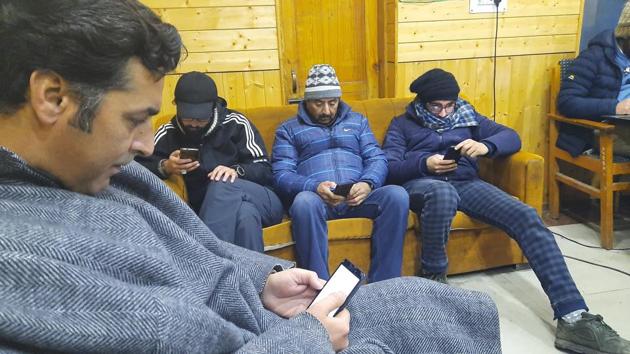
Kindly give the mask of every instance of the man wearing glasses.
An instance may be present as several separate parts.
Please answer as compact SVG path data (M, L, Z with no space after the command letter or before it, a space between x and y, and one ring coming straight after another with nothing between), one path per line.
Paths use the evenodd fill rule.
M476 159L481 156L491 158L509 155L518 151L521 145L518 134L513 130L490 120L475 111L472 105L459 97L459 87L453 75L440 69L431 69L412 82L409 89L417 95L404 114L392 120L384 142L384 150L389 162L388 182L402 185L410 195L410 208L421 221L423 244L421 258L422 276L446 284L447 259L446 244L452 220L458 210L503 230L519 244L548 297L558 321L555 343L557 347L578 352L609 353L629 353L630 344L604 323L600 315L591 315L568 270L553 236L533 208L521 202L492 185L479 179Z

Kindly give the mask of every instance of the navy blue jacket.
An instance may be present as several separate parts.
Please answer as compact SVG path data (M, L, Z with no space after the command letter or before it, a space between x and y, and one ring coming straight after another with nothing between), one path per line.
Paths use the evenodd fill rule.
M449 173L437 175L431 173L428 169L426 163L427 158L435 154L444 154L449 146L455 145L469 138L486 144L489 148L489 153L485 157L493 157L509 155L520 150L521 142L517 133L512 129L496 123L479 114L475 110L475 119L479 122L479 126L455 128L441 133L423 126L420 119L416 114L413 104L409 104L404 114L393 119L388 129L383 146L389 165L388 183L403 184L410 180L424 177L445 180L469 180L478 178L478 166L476 160L464 156L459 160L457 169Z
M617 44L612 30L605 30L594 37L589 43L587 47L574 61L563 79L557 102L559 112L568 117L596 120L603 115L610 115L615 114L616 107L621 86L622 74L615 61L615 54L617 50ZM576 156L586 150L592 142L593 137L591 129L562 125L556 145Z
M276 190L285 202L289 203L301 191L315 191L320 183L328 180L339 184L363 181L369 183L375 188L382 186L387 175L387 161L369 126L367 118L351 109L347 104L341 101L338 110L337 118L331 126L326 126L312 122L303 104L299 104L298 115L286 121L277 128L272 155L272 165Z

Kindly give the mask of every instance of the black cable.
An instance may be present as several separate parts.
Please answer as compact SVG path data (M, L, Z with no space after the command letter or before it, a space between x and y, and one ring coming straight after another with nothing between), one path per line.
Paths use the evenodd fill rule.
M587 245L579 242L563 235L556 232L551 231L553 234L558 236L569 241L577 244L584 247L595 249L603 249L603 247L597 246ZM625 251L630 250L630 248L622 248L618 249L614 248L609 251Z
M496 121L496 87L497 65L497 51L498 31L499 25L498 27L499 15L499 5L502 0L494 0L496 12L495 25L495 38L494 42L493 63L493 116L493 121Z
M611 267L596 263L577 258L571 256L563 255L563 257L574 260L589 264L608 269L613 271L618 272L625 275L630 276L630 273L626 272L616 268Z

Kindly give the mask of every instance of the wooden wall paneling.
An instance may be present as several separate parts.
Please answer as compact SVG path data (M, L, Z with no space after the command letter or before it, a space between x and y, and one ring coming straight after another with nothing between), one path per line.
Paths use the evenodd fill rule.
M495 18L487 18L483 19L473 18L464 20L450 21L416 22L404 22L399 24L398 43L466 40L476 38L493 38L495 29ZM526 17L500 17L498 34L500 38L571 34L577 34L579 15L546 16Z
M225 98L227 99L229 107L247 107L247 100L245 94L245 81L242 73L223 73L223 81Z
M280 72L276 70L272 71L264 71L264 78L265 82L264 86L265 94L265 106L274 106L283 105L284 103L282 100L282 88Z
M277 49L277 32L275 28L264 28L260 29L246 29L222 30L184 31L180 32L183 41L186 45L186 49L190 53L230 51L256 50Z
M146 5L152 8L188 8L211 7L232 7L251 6L274 5L275 0L140 0Z
M191 71L210 72L256 71L259 70L270 70L279 69L278 50L261 50L259 51L242 51L220 52L190 53L180 64L176 71L180 73Z
M494 48L494 39L489 38L485 39L476 39L452 41L446 41L411 43L402 43L398 45L398 56L399 62L408 62L430 60L475 58L482 57L492 57ZM541 54L565 52L570 52L575 50L576 34L562 35L506 38L499 38L497 45L497 56L503 56Z
M379 11L377 0L365 0L365 23L364 27L365 49L365 56L367 84L366 86L367 91L366 98L375 98L379 97L379 73L380 69L379 62L379 51L378 40L375 41L370 39L379 37L378 16Z
M260 71L252 71L248 72L243 72L243 80L245 88L244 92L245 96L245 105L240 107L257 107L265 105L265 88L264 73Z
M251 6L249 7L223 7L201 8L159 8L155 10L163 20L174 25L181 31L189 30L226 29L255 28L276 28L275 6Z
M280 70L281 90L284 98L287 99L299 97L299 83L296 78L295 86L295 91L293 90L294 86L293 77L292 73L299 67L299 57L296 52L296 28L294 16L295 12L294 4L293 0L277 0L278 41L279 53L282 53L279 59Z
M399 22L459 20L472 19L494 18L495 14L491 13L477 14L469 14L469 1L460 0L458 1L449 1L429 3L399 3L398 7L399 17ZM500 17L515 17L542 16L578 14L582 13L581 0L539 0L535 1L527 0L510 0L508 10L505 14L500 14Z

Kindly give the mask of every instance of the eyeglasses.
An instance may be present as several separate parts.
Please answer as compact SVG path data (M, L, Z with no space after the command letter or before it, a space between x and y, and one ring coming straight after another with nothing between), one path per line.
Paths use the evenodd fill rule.
M453 112L455 107L456 102L452 101L444 105L438 103L434 103L430 102L426 104L426 108L432 113L434 114L438 114L442 112L443 109L447 115Z

